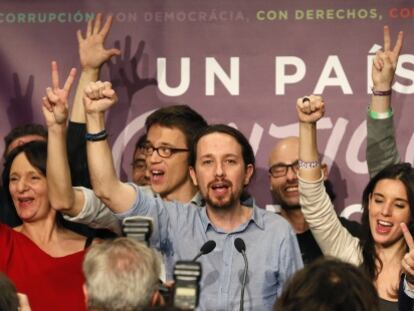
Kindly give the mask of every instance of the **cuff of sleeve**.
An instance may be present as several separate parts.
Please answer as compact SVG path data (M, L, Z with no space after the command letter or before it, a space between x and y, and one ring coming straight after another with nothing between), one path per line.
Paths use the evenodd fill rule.
M79 222L85 218L87 210L86 208L87 202L87 197L91 194L87 192L89 192L93 193L94 192L90 189L83 187L73 187L77 190L79 190L83 192L85 198L83 207L82 208L78 215L72 217L68 215L66 215L62 213L64 218L69 221L75 222Z
M135 184L133 183L127 183L132 187L133 187L135 191L137 194L135 200L133 204L127 211L120 213L114 213L115 216L121 221L127 217L131 216L135 216L137 214L135 211L135 207L137 206L142 195L140 188Z
M388 119L392 117L393 116L393 112L392 108L389 108L389 110L385 112L379 112L371 111L370 106L368 106L368 115L371 119L378 120Z
M410 288L406 279L406 276L404 276L403 284L404 292L406 295L412 299L414 299L414 289L410 289Z
M319 179L311 181L308 181L300 177L298 173L298 179L304 184L310 184L308 185L314 184L318 184L324 180L324 173L322 169L321 172L321 177Z

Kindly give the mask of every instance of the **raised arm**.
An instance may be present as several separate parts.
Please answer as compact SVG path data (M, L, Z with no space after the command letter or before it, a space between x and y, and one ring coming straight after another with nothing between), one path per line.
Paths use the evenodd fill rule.
M317 146L316 123L324 114L324 104L322 97L311 95L311 96L300 98L297 101L296 107L299 120L300 139L299 158L300 176L307 181L313 181L321 179L321 167L319 163L319 158Z
M391 48L391 38L388 26L384 26L384 45L383 50L378 51L373 61L372 74L373 89L367 119L367 142L366 157L370 176L372 177L385 167L389 165L399 163L400 159L396 145L395 136L395 132L392 115L391 103L392 83L395 75L398 59L403 43L403 32L399 32L394 48Z
M315 238L323 253L357 265L361 264L361 255L358 246L358 239L354 237L343 227L338 218L324 186L317 148L317 138L316 125L317 121L323 117L325 108L324 103L321 97L312 95L304 98L299 98L297 102L297 112L300 125L299 175L299 180L300 202L303 214Z
M66 133L68 114L68 96L76 75L76 71L73 67L62 89L59 85L59 76L57 63L53 61L51 65L52 87L46 88L46 95L43 99L43 104L42 109L48 129L48 145L47 168L48 191L50 203L53 208L57 210L62 211L72 216L77 215L82 208L84 202L84 198L82 192L74 190L71 183L71 177L67 158L66 143Z
M83 100L86 112L87 130L88 131L87 152L88 164L91 176L91 180L94 192L112 211L118 213L126 211L131 207L136 198L137 193L132 186L120 181L117 175L114 167L112 153L106 138L107 136L105 129L105 111L117 102L117 97L109 82L99 82L89 84L85 91Z
M80 62L82 70L76 91L70 118L71 122L86 123L83 101L84 90L89 83L97 81L99 78L101 66L113 56L120 54L120 50L115 48L109 49L105 49L104 44L111 27L113 18L109 15L101 29L102 18L102 14L98 13L95 20L88 20L87 29L83 37L81 30L77 30L77 37L78 41Z
M90 83L98 80L102 65L109 60L112 56L120 53L119 49L105 49L104 44L110 29L112 22L112 16L108 16L103 26L101 28L102 18L102 14L97 14L95 20L89 20L84 37L79 29L77 32L81 72L70 117L67 135L67 143L68 155L72 178L73 185L91 188L91 184L89 176L89 172L87 164L86 145L84 138L86 131L86 124L84 107L82 101L84 88Z

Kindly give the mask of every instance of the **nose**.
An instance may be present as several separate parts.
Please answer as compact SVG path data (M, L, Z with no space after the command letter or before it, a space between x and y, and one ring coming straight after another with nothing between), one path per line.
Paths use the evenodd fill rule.
M287 171L286 176L287 180L292 181L297 179L297 175L292 166L289 166L287 169Z
M23 192L28 189L27 185L26 180L23 178L21 178L17 183L17 191L19 192Z
M381 210L381 214L384 216L390 216L392 213L392 204L387 202L385 202L385 205L384 203Z
M225 176L224 167L221 162L218 162L215 168L215 174L217 177L221 177Z
M151 155L147 155L147 159L149 159L149 162L152 163L158 163L162 161L162 159L156 150L153 150L152 154Z

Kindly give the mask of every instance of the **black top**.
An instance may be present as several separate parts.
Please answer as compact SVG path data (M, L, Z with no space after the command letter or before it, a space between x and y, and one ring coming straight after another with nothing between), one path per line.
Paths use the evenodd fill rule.
M302 259L305 265L320 257L323 256L322 252L313 235L310 229L306 231L296 235L302 256ZM355 237L361 237L361 226L358 222L349 220L341 217L339 219L344 227Z

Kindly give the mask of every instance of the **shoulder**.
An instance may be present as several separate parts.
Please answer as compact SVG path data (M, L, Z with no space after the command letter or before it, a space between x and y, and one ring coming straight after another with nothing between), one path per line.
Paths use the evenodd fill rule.
M262 219L264 228L266 230L270 230L274 232L275 230L278 232L293 232L293 231L290 224L289 223L285 218L278 214L255 206L254 209L257 216L258 220Z

